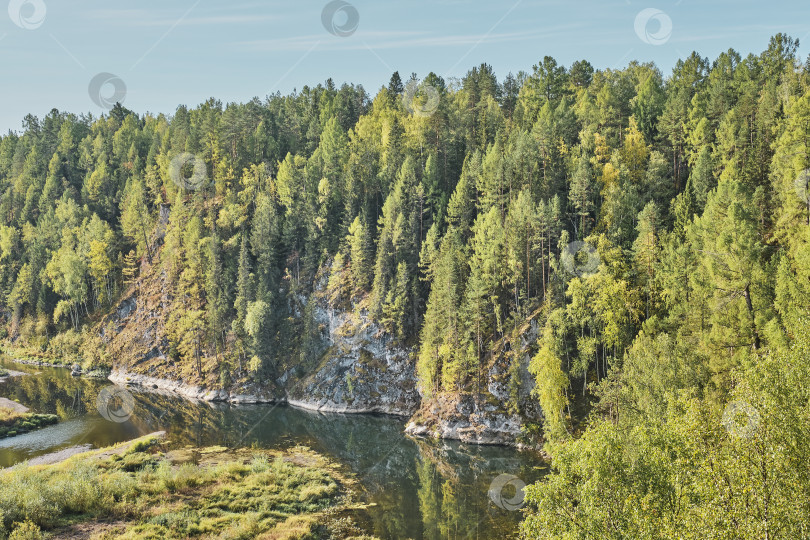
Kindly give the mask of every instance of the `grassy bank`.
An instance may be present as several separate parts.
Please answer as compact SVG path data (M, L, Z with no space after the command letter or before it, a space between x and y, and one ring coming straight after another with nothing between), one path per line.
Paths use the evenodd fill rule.
M337 466L307 448L297 447L286 451L228 450L224 448L190 449L167 452L156 440L144 439L120 451L107 449L75 456L59 464L46 466L19 466L0 473L0 537L36 538L40 531L61 536L81 535L93 538L258 538L289 539L362 537L348 516L353 490L351 480L343 476Z
M56 354L45 352L39 348L35 347L14 346L6 340L0 342L0 353L4 354L19 362L32 364L36 365L40 364L45 365L62 366L67 365L68 361Z
M0 407L0 438L10 437L29 432L58 422L57 415L28 413L23 413L4 407Z

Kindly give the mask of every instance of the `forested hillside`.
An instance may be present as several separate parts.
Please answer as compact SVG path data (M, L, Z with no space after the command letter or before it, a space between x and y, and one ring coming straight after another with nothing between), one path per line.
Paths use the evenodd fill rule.
M22 133L11 132L0 140L0 299L6 345L76 358L90 366L113 365L117 359L106 353L101 321L147 269L160 276L166 295L167 358L223 381L275 381L287 368L318 354L309 345L311 319L298 301L326 279L329 305L370 317L393 341L412 351L422 396L483 391L482 369L496 361L517 365L528 349L547 441L565 441L593 422L612 433L623 423L659 422L689 398L717 413L765 358L792 358L795 337L806 332L810 302L810 66L796 57L797 41L777 34L762 54L743 57L731 49L712 61L693 52L666 75L653 65L633 63L621 70L596 70L585 60L566 67L547 56L529 71L498 80L488 64L473 69L461 80L445 80L433 74L403 81L397 73L373 98L357 86L327 84L244 104L223 104L213 99L193 109L181 106L171 115L139 115L118 105L100 119L53 111L43 119L28 116Z

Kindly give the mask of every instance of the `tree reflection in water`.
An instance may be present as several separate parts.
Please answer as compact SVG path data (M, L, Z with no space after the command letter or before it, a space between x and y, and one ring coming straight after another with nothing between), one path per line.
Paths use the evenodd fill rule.
M71 377L67 370L16 365L0 361L0 366L40 374L14 378L0 384L0 395L20 402L35 411L58 414L63 421L57 429L45 428L37 439L31 434L0 441L0 466L8 466L35 456L80 444L106 446L159 430L166 430L171 445L178 447L211 445L277 447L304 444L341 462L357 475L371 505L359 520L379 537L440 539L453 538L507 538L515 534L521 513L502 510L490 501L488 494L491 481L501 473L513 474L528 484L538 479L542 462L538 456L501 447L475 447L454 442L417 440L404 436L404 420L385 416L320 414L284 406L262 405L236 406L191 401L168 394L129 387L135 401L135 409L129 420L120 424L104 420L95 408L98 393L111 383Z

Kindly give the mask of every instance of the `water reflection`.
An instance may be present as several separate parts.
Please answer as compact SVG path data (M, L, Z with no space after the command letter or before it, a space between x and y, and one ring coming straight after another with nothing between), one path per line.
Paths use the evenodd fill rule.
M514 474L527 483L537 480L541 473L536 467L542 464L537 456L499 447L476 447L453 442L425 442L403 436L403 420L381 416L320 414L283 406L258 405L233 407L228 405L192 402L172 395L132 390L136 407L129 421L118 424L104 420L95 408L98 393L108 382L73 378L64 370L5 364L15 369L39 374L11 379L0 385L0 395L20 402L35 411L58 414L64 421L58 425L18 437L0 441L0 467L71 446L90 443L96 446L105 446L159 430L167 431L169 443L175 446L198 445L284 447L295 444L305 444L341 462L357 475L372 506L360 519L380 538L507 538L514 535L521 514L497 508L489 499L488 490L493 479L502 473Z

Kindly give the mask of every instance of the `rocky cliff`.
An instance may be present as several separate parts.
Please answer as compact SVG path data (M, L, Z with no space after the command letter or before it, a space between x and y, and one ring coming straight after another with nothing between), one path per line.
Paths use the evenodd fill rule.
M172 298L156 254L155 261L143 261L141 277L98 328L114 366L110 379L118 384L130 384L170 391L191 399L237 403L275 403L287 401L291 405L317 411L339 413L376 413L397 415L411 418L406 431L416 436L448 438L476 444L523 444L526 424L540 422L541 416L530 394L534 384L527 370L529 354L525 354L517 373L501 355L494 355L485 373L481 392L426 396L419 393L415 369L415 350L398 343L370 318L362 303L343 309L331 305L325 296L326 280L321 279L311 294L297 296L291 307L290 317L313 317L310 327L318 329L315 341L316 360L309 365L284 366L276 380L265 380L258 384L249 377L243 377L224 387L216 367L217 357L204 359L203 368L171 359L165 324ZM534 325L522 340L521 349L526 348L536 332Z
M416 386L414 351L397 345L362 311L358 314L337 310L321 300L314 310L315 319L319 326L325 328L324 339L327 349L322 362L312 373L288 385L288 400L290 404L313 410L347 413L380 413L410 416L419 408L420 398ZM282 384L289 382L281 379Z
M318 365L288 367L276 381L263 381L260 385L246 378L223 388L214 365L216 359L208 358L203 361L204 369L172 360L169 354L169 343L165 330L167 311L172 299L165 286L166 276L156 260L151 264L144 260L141 270L141 278L100 326L99 332L114 363L111 380L120 384L132 384L172 391L192 399L238 403L262 403L286 401L293 405L313 410L347 413L377 413L410 416L419 408L420 397L416 389L414 351L397 345L362 311L358 314L333 308L324 298L325 281L321 280L311 295L297 297L295 304L302 307L313 301L313 309L308 311L314 319L312 326L321 330L314 348L321 352ZM289 315L297 317L308 316L295 306Z
M409 421L405 432L415 436L432 438L455 439L472 444L497 444L539 449L539 441L535 433L542 420L542 412L531 394L535 383L528 370L529 355L524 353L516 370L502 359L493 361L485 373L483 382L486 389L477 393L462 392L454 393L441 393L424 398L420 408Z

